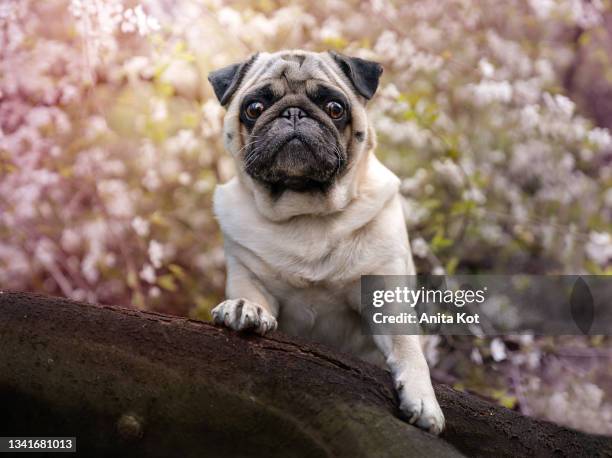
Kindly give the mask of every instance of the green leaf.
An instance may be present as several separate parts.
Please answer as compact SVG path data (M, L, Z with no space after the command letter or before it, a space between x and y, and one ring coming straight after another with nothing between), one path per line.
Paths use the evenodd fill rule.
M170 274L166 274L168 275L163 275L159 277L157 282L159 286L166 290L173 292L177 291L177 287L174 276Z
M182 280L186 277L186 273L185 272L179 265L175 264L171 264L167 267L177 279Z
M453 241L447 238L443 235L442 231L438 231L432 240L430 246L434 252L438 252L452 245Z
M445 264L445 269L448 275L453 275L455 272L459 262L459 258L457 257L453 257Z

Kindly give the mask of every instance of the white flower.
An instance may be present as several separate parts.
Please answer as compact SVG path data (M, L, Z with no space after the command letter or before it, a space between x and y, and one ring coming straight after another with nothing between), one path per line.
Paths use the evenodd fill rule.
M468 201L472 201L476 203L481 205L486 202L486 198L482 191L474 187L471 188L464 191L462 196L464 200Z
M484 59L480 59L479 63L479 67L481 74L482 72L483 77L488 78L492 77L495 71L495 67L486 59L482 58Z
M200 179L195 183L194 188L197 192L201 193L205 193L208 192L213 189L214 185L215 184L211 182L211 180L204 179Z
M390 83L390 84L385 85L380 92L380 95L383 97L389 98L393 100L397 99L400 95L400 93L398 89L394 84Z
M555 0L529 0L529 4L534 12L540 19L544 19L548 18L551 14L555 7Z
M53 265L55 258L55 251L53 243L49 239L43 238L37 244L35 250L34 256L42 265L47 266Z
M427 257L429 251L429 247L426 241L423 238L420 237L413 239L411 245L413 254L418 257L423 258Z
M145 176L142 181L143 186L150 191L154 191L158 189L161 185L161 181L158 174L155 170L150 169L146 172Z
M567 97L561 94L557 94L553 96L549 93L544 93L543 98L546 106L554 113L561 114L567 119L571 118L574 112L575 108L575 104Z
M521 345L524 346L529 346L533 344L534 340L534 336L531 334L522 334L518 336L518 340Z
M186 60L179 60L177 59L170 62L160 76L160 80L174 87L178 93L185 96L192 97L196 96L200 86L200 80L199 75L194 65L190 62Z
M193 130L187 129L182 129L174 136L170 138L166 141L166 148L170 153L175 154L182 152L190 152L196 149L198 145L197 139L195 137Z
M190 184L191 182L191 176L186 172L181 172L178 177L178 181L181 185L186 186Z
M81 242L81 238L79 234L75 230L70 228L63 229L61 240L61 245L64 250L68 252L76 251L79 247Z
M49 108L43 107L36 107L29 111L27 118L27 124L31 126L36 128L46 126L52 122L52 112Z
M243 23L242 18L239 12L229 7L225 7L218 11L217 16L218 20L221 25L226 27L231 30L235 30L242 26Z
M555 70L551 62L547 59L542 58L535 61L535 69L540 76L544 81L552 81L556 77Z
M123 65L123 71L130 81L135 82L142 78L149 78L153 76L154 72L152 71L153 67L148 57L144 56L136 56L127 60Z
M106 120L101 116L93 115L88 120L86 131L86 137L89 139L93 139L100 135L101 135L109 131L109 129Z
M445 275L446 273L445 269L441 266L435 266L432 270L432 275Z
M328 40L332 40L337 39L342 37L342 24L338 19L331 18L322 24L318 31L318 39L323 41Z
M505 360L507 357L506 349L505 345L501 339L496 338L491 341L490 347L491 355L494 361L499 362Z
M157 19L147 15L144 11L142 5L139 5L134 8L129 8L124 11L123 16L123 20L121 23L121 31L125 33L130 33L137 30L139 34L143 36L160 29L160 25Z
M492 102L501 102L505 103L510 101L512 99L513 91L512 85L507 81L496 81L484 80L477 84L473 84L469 86L473 94L475 103L478 105L485 105Z
M423 206L418 203L417 200L404 197L402 200L403 211L406 223L409 228L412 228L424 221L430 216L430 210Z
M599 265L604 266L610 261L612 260L612 235L608 232L591 232L589 240L584 247L587 255L591 260Z
M156 121L163 121L167 119L168 115L168 111L166 102L162 99L154 99L151 103L151 107L152 111L151 118Z
M203 121L202 124L202 135L205 137L210 137L219 135L222 129L223 109L216 99L210 98L202 106Z
M521 124L524 129L529 129L537 126L537 125L540 120L539 107L536 105L531 104L526 106L521 110L520 117Z
M144 237L148 236L150 231L150 223L146 220L137 215L132 221L132 227L139 236Z
M575 104L569 98L559 94L555 96L557 104L559 108L568 118L572 116L574 112L575 108Z
M108 180L104 180L98 183L98 190L104 199L106 203L109 213L118 217L126 217L131 215L133 210L132 202L129 196L128 189L126 183L118 179L112 179Z
M402 180L401 185L401 190L402 194L417 194L421 190L425 183L428 177L427 171L423 168L419 168L412 177L406 178Z
M156 268L160 268L162 265L164 254L163 245L155 240L151 240L149 244L148 250L148 254L152 264Z
M590 142L596 145L597 148L601 150L612 146L612 137L608 129L604 128L597 127L588 132L587 137Z
M442 161L438 160L434 160L432 163L433 170L437 172L444 181L456 187L462 187L464 183L464 177L460 168L457 163L452 160L447 158Z
M156 279L156 273L154 267L150 264L146 263L142 268L139 274L140 278L145 281L152 284L155 283Z
M81 263L81 269L83 274L88 281L93 284L99 279L99 272L97 266L100 255L100 252L97 248L92 250L86 255Z

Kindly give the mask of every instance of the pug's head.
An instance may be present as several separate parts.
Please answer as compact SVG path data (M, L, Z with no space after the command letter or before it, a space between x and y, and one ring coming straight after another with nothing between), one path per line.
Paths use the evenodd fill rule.
M256 54L244 62L225 67L211 73L208 78L220 103L227 108L224 126L224 144L237 162L239 175L247 177L273 194L291 191L300 193L318 191L324 192L337 183L372 144L373 140L365 112L365 104L375 93L383 68L377 63L332 52L316 53L298 50Z

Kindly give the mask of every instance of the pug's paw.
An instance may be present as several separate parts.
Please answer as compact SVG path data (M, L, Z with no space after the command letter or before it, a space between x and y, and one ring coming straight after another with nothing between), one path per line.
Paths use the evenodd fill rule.
M413 381L404 383L400 382L397 387L400 403L399 407L401 411L407 418L409 423L414 424L420 428L437 435L443 431L445 424L444 416L428 379L427 384Z
M252 330L262 335L270 331L276 330L277 324L277 319L259 305L249 300L240 298L241 299L228 299L221 303L212 310L213 323L217 325L223 325L237 331L246 330Z

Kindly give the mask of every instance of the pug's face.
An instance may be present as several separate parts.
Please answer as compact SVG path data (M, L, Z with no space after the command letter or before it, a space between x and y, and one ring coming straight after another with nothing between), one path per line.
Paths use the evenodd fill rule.
M301 51L288 51L271 54L265 53L255 55L245 62L220 69L210 74L209 79L221 104L228 108L224 126L225 144L238 163L240 173L245 174L274 194L289 190L297 192L325 191L338 180L367 147L369 130L364 104L375 92L382 69L379 64L330 52L316 53Z

